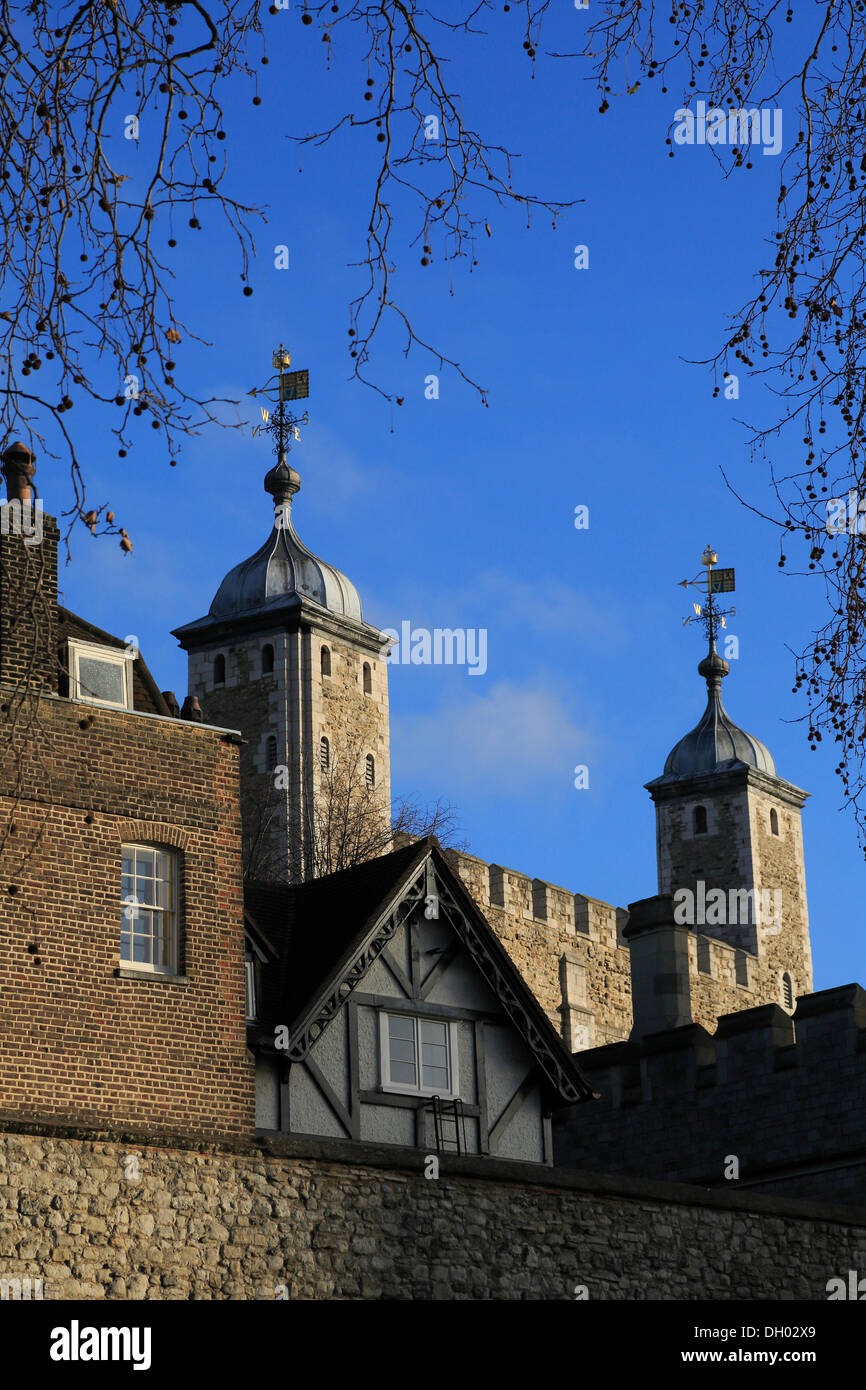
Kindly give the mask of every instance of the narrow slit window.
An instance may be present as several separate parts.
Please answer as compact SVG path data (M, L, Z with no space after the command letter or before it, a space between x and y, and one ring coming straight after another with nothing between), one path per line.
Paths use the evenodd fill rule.
M707 814L706 806L698 806L694 808L693 821L695 835L706 834L708 829Z
M330 766L330 749L328 737L323 736L320 741L320 767L321 771L327 771Z
M372 694L372 681L371 668L369 663L364 663L363 668L363 692L366 694Z
M271 735L267 737L266 748L266 755L267 771L270 772L275 768L277 760L277 741L275 736Z
M224 685L226 674L226 660L224 654L218 654L214 659L213 675L214 685Z
M779 836L779 824L777 812L775 808L771 808L770 815L770 825L771 833L775 836Z
M782 998L785 1009L793 1009L794 1003L794 989L792 979L789 973L785 972L782 977Z
M266 643L262 650L262 674L265 675L274 673L274 648L272 644Z
M331 677L331 655L328 647L324 646L321 649L321 675L324 677Z
M375 785L375 763L372 754L367 754L365 764L365 783L368 788L373 788Z

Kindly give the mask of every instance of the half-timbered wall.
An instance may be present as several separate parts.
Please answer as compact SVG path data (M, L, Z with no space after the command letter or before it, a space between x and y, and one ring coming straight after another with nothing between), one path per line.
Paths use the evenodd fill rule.
M451 927L445 920L427 920L420 905L396 931L353 993L300 1063L260 1058L257 1083L257 1126L261 1129L435 1149L437 1137L428 1097L384 1091L379 1022L382 1010L456 1023L459 1094L463 1103L465 1152L538 1162L551 1162L549 1121L543 1115L537 1065L531 1053ZM442 1131L446 1149L453 1151L453 1124L446 1119Z

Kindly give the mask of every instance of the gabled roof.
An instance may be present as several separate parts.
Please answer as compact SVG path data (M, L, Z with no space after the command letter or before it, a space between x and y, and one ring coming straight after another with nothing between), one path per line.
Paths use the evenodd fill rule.
M252 1042L271 1043L276 1025L289 1026L288 1056L293 1060L303 1057L363 977L387 939L391 916L429 862L441 888L445 888L458 909L446 918L536 1059L550 1089L562 1104L591 1099L595 1094L496 935L441 852L437 841L431 837L344 871L294 887L248 884L245 888L246 914L261 938L272 944L275 960L263 970L262 995L258 1024L250 1030Z

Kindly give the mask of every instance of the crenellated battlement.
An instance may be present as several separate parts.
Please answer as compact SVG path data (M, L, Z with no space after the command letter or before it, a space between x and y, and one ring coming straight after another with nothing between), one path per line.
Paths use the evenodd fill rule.
M516 919L546 924L550 929L570 934L580 934L611 948L626 947L621 934L628 917L626 910L503 866L490 863L461 851L448 848L446 855L479 906L499 908Z
M797 1196L816 1193L816 1174L827 1172L828 1191L842 1183L864 1195L866 1180L866 991L854 984L799 997L793 1016L774 1003L722 1015L714 1036L697 1023L582 1052L579 1062L601 1096L597 1104L566 1118L557 1127L557 1162L584 1163L591 1154L603 1169L690 1182L725 1183L724 1161L734 1159L741 1178Z
M548 1014L572 1050L578 1051L627 1038L632 1028L630 950L625 934L629 919L628 910L461 851L448 848L446 856L500 938ZM778 993L755 956L720 939L689 932L691 991L695 1019L711 1030L719 1014L755 1003L755 999Z

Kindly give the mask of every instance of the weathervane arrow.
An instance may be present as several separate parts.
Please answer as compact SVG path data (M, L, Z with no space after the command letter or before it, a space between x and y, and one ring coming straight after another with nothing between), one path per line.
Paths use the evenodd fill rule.
M721 610L716 605L713 597L717 594L735 591L735 572L733 568L717 569L717 554L708 544L702 556L702 563L706 571L706 578L699 573L694 579L679 581L679 587L706 588L706 604L693 603L694 616L683 618L682 622L685 626L697 621L704 624L711 652L715 650L715 639L717 630L726 628L725 617L736 615L736 609Z
M273 353L272 362L278 373L263 387L250 389L247 394L256 398L260 393L269 400L274 408L269 412L262 408L263 426L253 426L253 436L257 435L264 429L273 436L278 460L284 460L293 442L301 442L299 426L308 423L309 417L308 412L301 417L286 409L286 402L306 399L309 394L309 373L307 369L292 371L287 370L291 364L291 355L281 344L279 349ZM277 382L275 395L268 395L268 388Z

